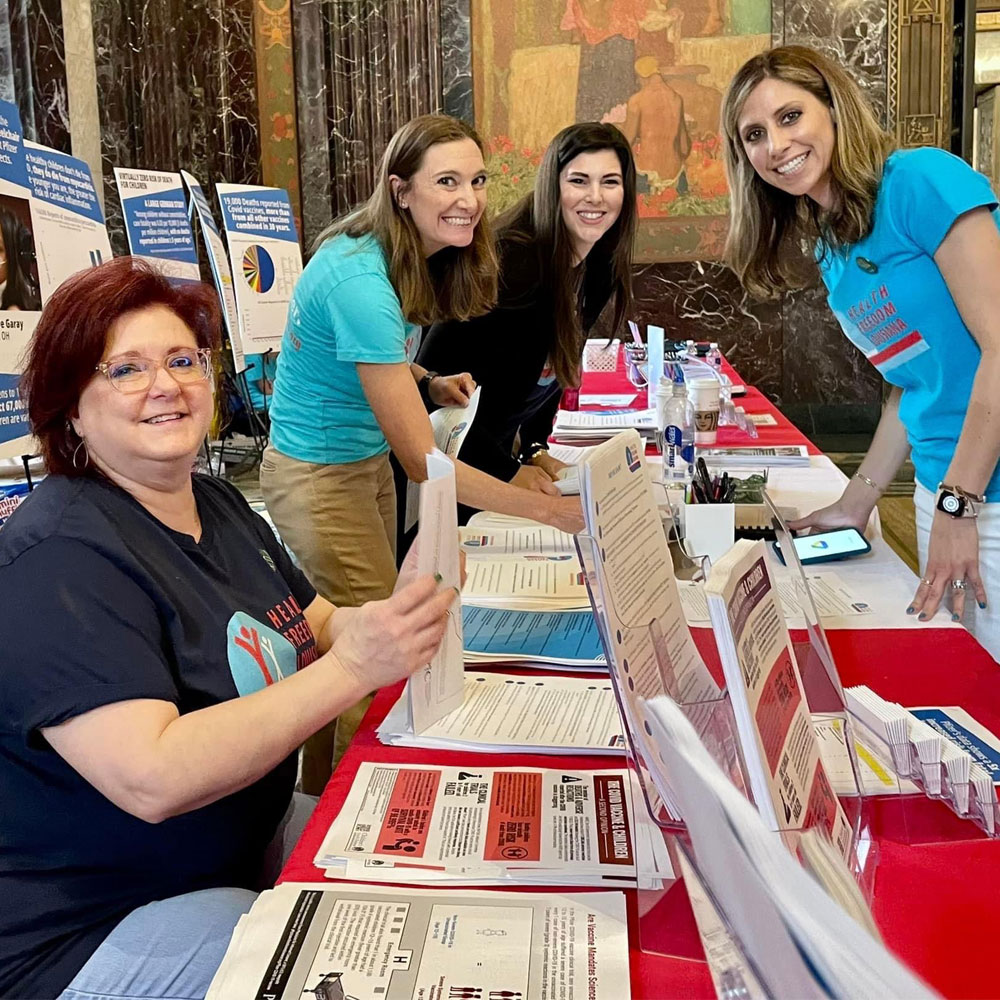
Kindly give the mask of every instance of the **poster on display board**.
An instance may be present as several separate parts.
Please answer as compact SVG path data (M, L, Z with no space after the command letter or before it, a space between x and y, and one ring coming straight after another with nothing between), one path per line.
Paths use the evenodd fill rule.
M180 174L173 172L128 169L115 167L114 174L123 212L123 217L131 255L148 261L173 282L201 281L200 270L192 231L187 212L187 203Z
M188 189L194 209L200 223L215 286L223 307L223 320L231 347L236 373L242 372L246 368L245 353L240 326L231 270L224 243L200 184L195 177L182 169L181 176Z
M261 353L279 350L293 289L302 271L302 259L295 222L287 192L277 188L221 183L215 186L222 211L232 266L244 348L246 352Z
M29 431L26 409L18 390L23 354L39 320L41 303L29 181L26 167L22 127L17 106L0 100L0 236L3 246L3 261L0 265L0 403L0 459L32 454L35 443Z
M32 216L38 255L38 274L43 304L61 283L73 274L111 259L112 251L103 215L89 166L84 161L25 139L24 146L26 167L32 198Z

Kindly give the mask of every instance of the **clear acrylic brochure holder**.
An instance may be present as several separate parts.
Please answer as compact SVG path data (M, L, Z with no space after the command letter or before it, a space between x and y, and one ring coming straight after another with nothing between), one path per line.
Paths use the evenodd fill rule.
M1000 803L979 799L972 785L953 786L944 764L923 765L910 743L891 745L855 715L850 714L828 640L812 594L807 575L794 547L792 535L779 511L765 490L763 495L804 616L808 643L792 642L812 713L827 713L827 699L836 707L833 715L848 714L854 732L854 752L867 797L886 796L892 798L876 804L882 832L906 843L940 843L979 837L976 828L989 837L1000 837ZM936 800L951 810L950 817L938 806L931 806L926 799Z
M601 581L601 548L593 536L576 535L576 543L605 653L625 733L628 764L636 779L631 785L642 798L633 804L634 815L645 808L663 837L678 873L677 851L683 848L696 869L696 845L692 845L684 826L654 778L654 769L662 766L648 724L643 725L637 698L651 698L662 693L672 698L684 712L718 764L747 798L752 799L731 702L725 692L704 700L689 700L680 688L668 650L667 635L672 624L655 621L629 624L621 621L605 599ZM687 895L674 879L656 890L638 890L639 941L642 951L703 961L704 953L690 916ZM846 776L842 774L836 790L852 828L853 840L849 864L865 898L871 900L877 855L871 836L855 758L851 751ZM845 744L853 748L852 721L844 708L837 716L845 734ZM794 851L800 830L780 830L789 848ZM734 932L733 944L752 967Z

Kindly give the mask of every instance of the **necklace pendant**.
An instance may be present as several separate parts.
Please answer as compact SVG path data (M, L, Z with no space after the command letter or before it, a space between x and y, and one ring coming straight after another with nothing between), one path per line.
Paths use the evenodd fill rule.
M863 271L868 274L875 274L878 272L878 268L876 264L870 260L859 255L856 259L857 266Z

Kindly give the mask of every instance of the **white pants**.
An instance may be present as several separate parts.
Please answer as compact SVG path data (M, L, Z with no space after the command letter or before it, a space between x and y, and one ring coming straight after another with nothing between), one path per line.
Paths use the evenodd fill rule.
M963 623L994 659L1000 661L1000 502L980 505L977 525L979 540L979 558L980 574L987 593L987 606L985 610L979 608L973 591L967 591ZM917 482L915 488L914 500L919 564L921 575L926 571L930 534L935 508L935 495ZM950 607L950 593L946 588L945 599Z

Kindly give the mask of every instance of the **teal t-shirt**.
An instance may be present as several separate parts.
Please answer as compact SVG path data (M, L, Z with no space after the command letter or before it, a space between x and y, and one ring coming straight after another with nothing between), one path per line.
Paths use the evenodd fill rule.
M272 353L266 356L259 354L249 354L245 356L246 369L245 374L252 407L258 412L267 410L270 406L271 392L264 393L261 388L261 382L265 381L273 383L276 373L278 353Z
M354 238L341 234L326 241L306 266L293 293L279 357L271 408L271 443L279 452L301 461L326 464L355 462L388 451L388 445L362 389L355 363L395 364L411 361L419 347L420 327L407 322L389 277L384 253L373 236Z
M917 481L933 492L946 477L961 431L982 352L964 323L933 257L958 217L978 207L988 207L1000 229L997 199L985 177L959 158L934 147L894 152L888 159L875 204L872 233L854 245L827 252L819 264L830 306L846 334L890 384L903 388L898 412L908 435ZM985 494L990 501L1000 501L1000 474L995 470Z

